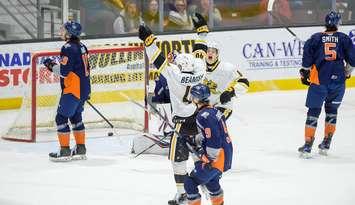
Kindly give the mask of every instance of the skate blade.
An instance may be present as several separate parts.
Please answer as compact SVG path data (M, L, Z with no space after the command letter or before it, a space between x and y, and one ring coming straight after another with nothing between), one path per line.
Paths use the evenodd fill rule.
M56 158L52 157L49 157L49 160L53 162L68 162L72 160L71 156L68 156L64 157L60 157Z
M304 159L308 159L312 158L312 157L311 153L305 152L300 152L300 153L299 157Z
M168 201L168 205L187 205L187 200L185 201L180 202L172 201Z
M73 157L72 155L72 160L87 160L87 159L86 155L74 155Z
M328 156L328 152L327 154L328 150L326 149L319 149L319 154L324 156Z

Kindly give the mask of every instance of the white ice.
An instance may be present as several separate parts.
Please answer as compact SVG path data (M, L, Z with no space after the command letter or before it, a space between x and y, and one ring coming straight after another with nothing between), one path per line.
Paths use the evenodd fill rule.
M355 119L355 89L348 89L340 109L335 137L328 157L320 156L317 152L317 146L322 139L324 114L320 118L312 159L300 159L296 149L303 144L304 123L307 110L304 106L306 91L268 92L248 94L237 100L234 114L228 124L235 148L233 169L224 174L221 181L225 194L225 204L245 205L262 204L285 205L309 205L313 204L332 205L355 205L355 137L354 133ZM165 156L145 155L135 158L129 153L132 136L126 136L120 137L121 141L114 137L103 137L106 133L95 132L87 134L100 137L87 140L88 154L88 160L65 163L53 163L48 160L48 152L57 150L57 142L27 143L11 142L0 140L0 205L62 205L66 204L99 205L123 204L138 205L150 204L155 205L165 205L170 198L175 194L175 187L172 173L169 162ZM6 124L2 123L2 129L6 129ZM2 113L2 116L9 116L9 113ZM211 204L204 199L203 204ZM2 118L1 122L8 121Z

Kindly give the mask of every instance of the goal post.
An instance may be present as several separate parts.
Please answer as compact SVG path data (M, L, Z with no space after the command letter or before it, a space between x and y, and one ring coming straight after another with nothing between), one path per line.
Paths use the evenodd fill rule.
M149 80L152 80L153 76L149 71L144 51L144 47L140 46L133 46L121 47L112 46L108 47L97 47L89 49L89 60L91 76L91 95L90 102L94 104L111 123L117 128L139 131L148 131L149 116L147 112L133 104L127 97L143 104L144 104L148 90ZM31 68L28 74L27 83L24 87L21 108L17 111L17 115L11 127L3 138L10 140L26 142L32 142L56 139L56 134L55 115L61 92L60 85L60 78L47 70L42 64L44 59L50 57L59 60L59 51L41 51L32 54L31 64ZM93 128L98 129L105 128L109 128L106 122L93 110L89 107L85 106L83 114L83 120L87 129Z

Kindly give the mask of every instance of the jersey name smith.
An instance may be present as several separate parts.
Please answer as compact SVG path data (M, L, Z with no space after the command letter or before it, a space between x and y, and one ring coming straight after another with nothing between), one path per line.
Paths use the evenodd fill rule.
M322 42L325 43L329 43L327 42L334 43L338 43L339 41L338 37L336 36L322 36Z

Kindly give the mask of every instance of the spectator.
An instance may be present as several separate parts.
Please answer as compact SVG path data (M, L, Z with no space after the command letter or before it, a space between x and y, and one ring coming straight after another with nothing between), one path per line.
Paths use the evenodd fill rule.
M158 0L150 0L147 6L148 6L147 12L144 12L143 15L143 19L145 23L146 24L154 31L158 31L159 27L159 10Z
M208 23L209 15L209 10L210 4L209 0L199 0L197 4L198 5L192 5L190 8L190 9L193 13L197 12L201 14L207 21ZM220 12L218 8L214 7L213 10L213 25L216 26L220 26L222 21L222 17Z
M137 2L131 0L126 2L125 8L116 19L113 24L113 29L115 34L129 33L133 33L138 32L138 28L142 20L140 13L138 10Z
M288 0L275 0L275 3L274 1L272 12L282 20L282 22L289 23L292 22L292 14ZM271 24L279 24L282 23L277 21L279 20L273 18L267 15L261 15L261 21L266 23L267 22L274 22ZM266 14L269 0L261 0L260 3L260 10L264 12L264 14Z
M188 14L187 9L187 4L186 0L175 0L174 5L176 9L176 11L172 10L169 11L167 27L167 30L191 30L192 28L192 22L191 15Z
M350 20L354 23L355 21L355 3L354 1L350 1L350 0L348 1L349 15Z
M81 14L80 19L82 20L85 31L84 31L86 35L96 35L109 34L113 34L113 29L112 25L115 20L119 14L122 9L113 5L111 1L107 0L103 1L91 0L84 0L86 1L81 1L80 6L80 12Z

